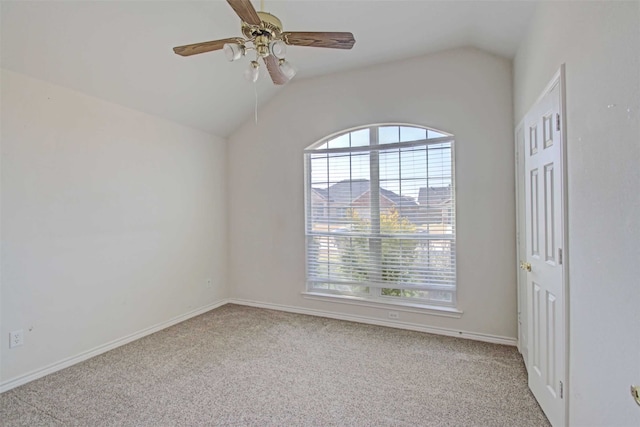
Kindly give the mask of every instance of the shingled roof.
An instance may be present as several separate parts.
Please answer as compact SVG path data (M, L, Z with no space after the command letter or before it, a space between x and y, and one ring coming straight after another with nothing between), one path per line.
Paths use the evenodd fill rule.
M370 190L370 181L365 179L357 179L355 180L344 180L332 185L325 189L314 188L315 191L331 203L348 205ZM392 191L380 187L380 194L392 201L394 204L404 206L417 206L416 202L412 197L399 195Z
M452 199L452 186L446 186L444 187L421 187L419 190L418 203L423 206L434 206L441 205L446 202Z

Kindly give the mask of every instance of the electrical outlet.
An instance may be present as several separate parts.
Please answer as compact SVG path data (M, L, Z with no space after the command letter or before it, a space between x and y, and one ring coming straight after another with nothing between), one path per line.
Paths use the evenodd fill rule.
M388 314L389 319L399 319L399 313L395 311L389 311Z
M208 279L207 278L206 283L207 288L212 288L212 279Z
M12 348L17 347L23 345L24 341L24 337L23 330L17 330L9 333L10 339L10 343L9 348Z

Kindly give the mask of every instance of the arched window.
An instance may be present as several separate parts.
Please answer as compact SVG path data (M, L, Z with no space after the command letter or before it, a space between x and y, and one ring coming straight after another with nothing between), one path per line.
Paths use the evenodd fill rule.
M307 292L327 295L348 296L387 302L456 306L455 234L454 139L452 134L413 125L386 124L362 127L331 136L316 143L305 150Z

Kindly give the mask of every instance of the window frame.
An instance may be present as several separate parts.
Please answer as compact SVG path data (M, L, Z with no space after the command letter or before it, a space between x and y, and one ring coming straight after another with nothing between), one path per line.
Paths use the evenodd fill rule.
M383 123L357 127L332 134L311 145L304 150L305 206L305 290L305 297L342 300L338 302L364 301L369 304L396 305L412 308L420 308L459 314L463 313L458 310L457 255L456 208L455 185L455 139L453 134L421 125L402 123ZM402 286L385 288L380 286L366 286L363 281L356 284L368 288L367 292L362 293L328 289L322 289L312 285L316 283L329 283L310 276L309 268L310 262L310 247L309 238L325 235L331 237L332 232L322 233L310 231L310 227L315 216L310 193L314 191L311 169L312 154L330 154L345 153L351 156L355 153L379 153L386 149L398 149L416 147L427 147L444 143L450 144L450 178L452 211L451 222L452 229L450 234L433 235L418 240L422 242L431 240L448 241L453 264L453 288L449 285L426 284L414 287ZM425 130L426 139L378 144L379 128L391 126L406 127ZM383 289L409 289L425 291L448 291L452 297L450 302L443 302L432 299L387 295L383 295ZM345 135L349 135L364 129L369 129L369 145L329 148L329 142ZM371 195L383 189L380 184L378 171L374 180L370 170L369 177ZM443 136L429 139L429 132L433 132ZM379 231L371 233L381 239L386 237ZM376 161L379 169L380 161L377 157ZM400 172L398 180L403 180ZM349 236L345 232L342 236ZM427 172L427 183L429 177Z

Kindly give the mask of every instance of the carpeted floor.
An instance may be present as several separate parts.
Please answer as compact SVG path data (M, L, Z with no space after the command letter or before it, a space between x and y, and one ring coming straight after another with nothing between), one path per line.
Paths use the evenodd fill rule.
M516 348L434 335L234 305L227 305L167 329L0 395L0 426L207 426L212 425L305 426L549 426L548 422L527 387L525 369Z

